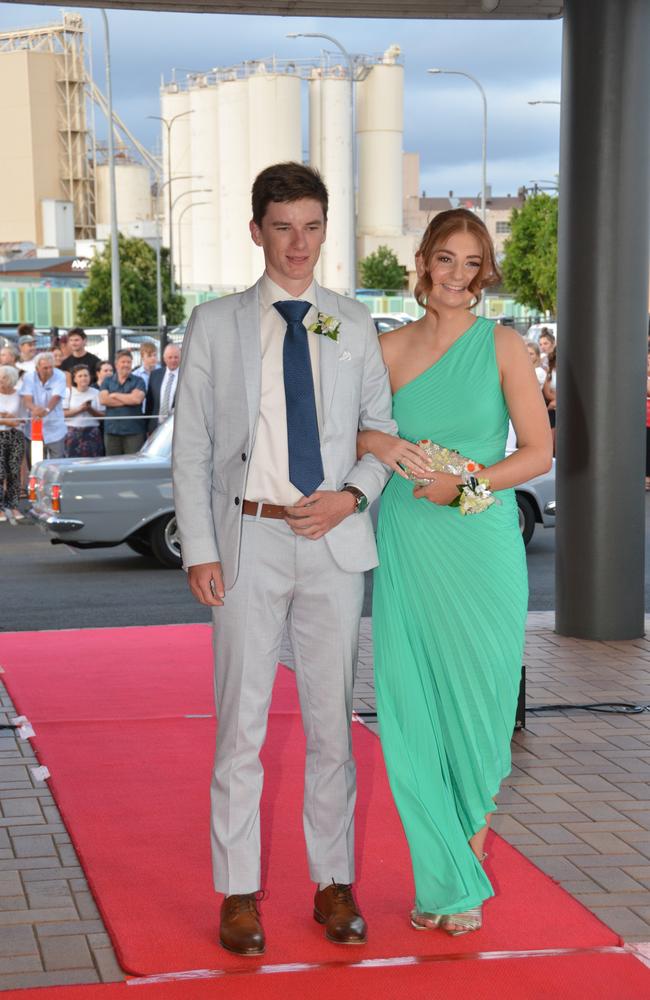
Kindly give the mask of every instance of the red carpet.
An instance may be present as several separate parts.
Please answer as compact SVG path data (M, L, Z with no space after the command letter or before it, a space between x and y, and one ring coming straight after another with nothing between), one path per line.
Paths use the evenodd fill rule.
M213 979L148 985L131 983L4 991L1 996L9 1000L209 1000L300 1000L333 997L339 1000L481 1000L641 1000L648 996L649 970L632 955L579 954L567 956L482 961L471 959L383 969L321 969L314 971L260 975L241 974Z
M49 782L69 829L124 969L135 976L199 969L239 970L288 963L355 962L382 957L468 955L466 963L438 962L399 969L330 969L285 975L228 977L228 997L245 996L244 977L260 997L286 996L327 974L327 990L342 976L358 1000L381 995L377 984L408 975L414 982L403 995L433 997L433 984L440 980L451 991L468 977L468 996L476 997L479 982L517 983L513 965L522 966L519 975L541 985L557 963L575 970L582 963L602 967L602 983L629 975L641 977L650 995L650 972L638 960L620 954L476 962L469 955L484 952L603 947L619 944L617 936L502 840L491 837L489 869L499 895L486 905L486 926L481 932L460 938L411 931L407 918L413 895L406 844L389 793L378 740L360 725L353 727L359 776L359 803L357 816L358 894L371 928L368 945L351 953L328 943L311 917L311 894L301 828L303 740L291 672L280 670L264 757L266 780L262 814L268 899L262 904L269 945L263 959L243 961L222 951L215 945L218 902L211 889L208 831L208 788L214 740L215 719L185 717L213 712L209 629L201 625L147 628L10 634L0 640L6 682L19 713L27 715L37 731L33 745L53 776ZM136 987L152 997L204 996L209 984L187 983ZM132 995L133 986L68 988L64 996L104 996ZM519 1000L548 996L551 992L499 992ZM222 981L210 980L212 991L220 996ZM57 992L48 990L37 995L55 1000ZM565 983L572 982L569 971L561 973ZM619 997L643 995L637 990Z

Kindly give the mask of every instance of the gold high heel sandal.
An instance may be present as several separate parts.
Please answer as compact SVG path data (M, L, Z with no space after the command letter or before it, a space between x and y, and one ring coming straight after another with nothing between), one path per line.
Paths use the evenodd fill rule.
M425 930L441 928L454 937L482 928L482 907L480 906L471 910L451 915L444 915L419 911L415 908L411 911L410 918L411 926L417 930ZM488 857L488 852L483 852L478 859L482 865ZM451 930L447 929L449 924L456 925L459 929Z
M482 926L482 906L478 906L467 911L461 913L445 915L441 918L440 925L450 936L459 936L474 931L480 930ZM478 859L482 865L488 857L487 852L483 852Z
M439 928L443 919L442 915L425 912L420 912L415 908L411 911L410 918L411 926L417 930L427 930Z

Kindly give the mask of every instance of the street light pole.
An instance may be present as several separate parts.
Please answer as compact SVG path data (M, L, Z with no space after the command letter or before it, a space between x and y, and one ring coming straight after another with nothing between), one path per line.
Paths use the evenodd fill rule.
M459 75L468 79L474 83L478 89L481 95L483 107L482 153L482 176L481 199L481 217L484 225L486 221L487 168L487 101L484 89L478 79L468 72L448 69L433 68L428 70L428 73L436 75L442 74L449 75Z
M122 325L120 266L118 231L116 182L113 134L112 83L111 68L109 27L106 12L101 9L104 28L108 129L108 147L109 169L111 246L111 284L112 326L119 331Z
M182 250L181 227L181 221L185 211L184 209L180 214L177 224L178 228L177 232L179 253L178 252L179 268L179 281L178 285L182 295ZM182 192L173 200L172 207L172 213L179 200L188 195L192 195L196 193L212 193L212 188L204 189L192 189ZM206 204L209 202L201 202L193 204Z
M201 202L191 203L180 212L178 223L179 229L179 287L182 295L183 284L182 281L182 242L180 239L180 228L183 216L189 210L199 206L209 204L206 200Z
M171 132L174 122L187 115L194 113L194 109L188 109L173 116L169 119L155 115L146 116L150 119L162 121L167 131L167 172L168 198L169 230L169 253L170 275L170 290L172 297L175 292L173 261L172 190L171 183L172 179L171 166Z
M350 295L354 297L356 286L356 235L357 227L356 204L356 180L357 168L354 95L355 61L353 57L338 39L328 34L312 32L287 34L286 38L319 38L329 41L339 49L348 63L348 70L350 78L350 133L351 155L351 231L349 249Z

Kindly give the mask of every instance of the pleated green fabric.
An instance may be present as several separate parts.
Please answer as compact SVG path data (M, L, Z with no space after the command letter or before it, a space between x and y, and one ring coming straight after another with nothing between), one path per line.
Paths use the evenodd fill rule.
M502 501L479 514L461 516L457 508L441 507L413 496L413 484L394 474L382 496L378 530L380 564L374 578L373 623L376 692L381 739L390 783L410 847L418 911L446 914L466 911L494 894L490 882L467 842L494 809L493 799L511 766L510 748L521 672L528 591L526 562L513 489L494 494ZM430 439L489 466L504 457L509 418L496 363L493 322L480 317L435 364L395 393L392 408L401 436L410 440Z

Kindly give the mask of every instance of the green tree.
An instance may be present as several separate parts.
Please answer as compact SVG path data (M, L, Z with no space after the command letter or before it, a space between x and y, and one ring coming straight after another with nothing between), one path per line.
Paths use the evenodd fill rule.
M125 326L157 326L156 276L156 252L145 240L118 235L122 308L122 321ZM105 326L111 324L111 247L109 241L102 252L95 257L89 269L89 281L79 298L79 322L90 327ZM161 272L163 309L170 325L181 323L184 317L184 298L180 295L170 296L169 252L167 248L161 248Z
M399 264L396 254L386 246L382 245L375 251L359 262L360 271L363 287L387 291L402 290L407 282L406 268Z
M521 209L513 211L511 221L511 234L505 245L505 252L501 267L506 288L521 304L540 311L556 314L557 292L557 255L558 199L545 193L539 193L525 201Z

